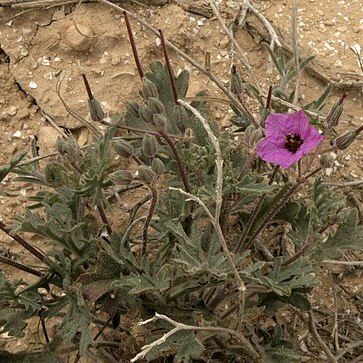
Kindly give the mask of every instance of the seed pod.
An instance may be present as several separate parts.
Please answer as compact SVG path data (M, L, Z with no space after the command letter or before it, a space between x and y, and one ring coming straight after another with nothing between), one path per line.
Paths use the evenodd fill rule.
M112 142L112 146L116 153L120 156L124 158L129 158L133 156L134 154L134 149L132 145L128 142L122 139L117 139L119 140L115 140Z
M151 167L153 171L154 171L156 175L160 176L161 175L165 172L165 167L163 162L158 158L154 158L152 162L152 163Z
M140 165L138 169L138 176L140 180L146 183L151 183L156 179L156 175L152 169L151 168L151 167L144 165Z
M81 154L81 150L77 142L71 137L70 136L67 140L61 137L59 137L56 143L57 149L60 154L68 159L71 164L75 163L80 158Z
M152 158L157 154L158 149L158 145L156 139L153 135L147 134L145 134L142 141L142 150L145 156Z
M240 74L235 65L232 65L231 70L230 86L230 90L233 94L237 95L240 95L242 91L242 80Z
M165 108L163 104L158 98L150 97L147 102L147 106L155 113L163 114L165 112Z
M345 93L333 106L331 110L326 118L327 125L330 127L334 127L338 125L339 120L343 111L343 104L344 100L346 97Z
M347 148L354 142L358 135L355 131L349 131L344 134L338 137L334 140L334 144L337 149L342 150L346 149Z
M92 99L88 101L88 105L90 112L91 117L93 121L99 121L97 122L103 121L106 116L103 110L100 102L95 98Z
M126 108L127 110L133 117L138 118L139 118L139 107L140 107L138 103L133 101L126 101Z
M173 118L179 131L183 133L185 132L185 126L188 122L189 120L189 116L187 111L183 106L179 105L175 105L173 109Z
M64 168L59 164L55 162L49 162L46 166L44 172L45 178L47 182L48 183L54 187L59 187L61 186L65 183L67 174Z
M118 185L130 185L133 180L133 176L131 172L127 170L118 170L109 175L109 179L111 180L113 184Z
M161 114L155 114L153 118L153 122L156 128L161 131L166 131L167 129L167 120L165 116Z
M139 109L139 117L145 122L151 124L153 121L153 117L155 113L151 108L146 105L141 105Z
M157 88L153 82L147 78L145 77L143 77L142 82L142 92L145 99L149 99L147 98L152 97L158 98L159 96Z

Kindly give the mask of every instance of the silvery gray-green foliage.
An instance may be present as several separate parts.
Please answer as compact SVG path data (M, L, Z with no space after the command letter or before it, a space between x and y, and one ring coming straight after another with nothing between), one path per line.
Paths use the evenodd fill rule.
M186 173L191 193L199 197L212 212L215 207L215 150L200 122L181 105L176 105L172 96L167 69L161 62L154 62L145 76L141 102L129 101L125 111L125 124L139 131L133 131L134 139L126 141L116 134L119 120L81 152L77 149L78 158L69 157L74 148L59 141L60 155L41 168L19 164L27 158L22 154L1 169L3 178L10 172L18 174L17 181L39 184L45 187L29 200L29 204L22 215L14 216L10 232L13 236L29 232L41 237L48 245L36 282L12 281L0 275L0 303L5 306L0 321L2 332L21 337L29 319L41 313L45 321L56 316L63 316L58 336L50 338L76 347L81 356L89 349L98 349L97 340L91 332L91 324L97 321L98 311L111 320L119 335L127 334L137 347L141 345L124 324L124 319L137 310L137 320L149 319L156 311L182 323L197 326L205 325L236 329L236 314L232 311L221 318L225 305L232 307L237 298L234 275L214 228L202 208L175 191L169 190L168 186L186 187L180 172L180 162ZM293 182L288 180L269 185L258 164L252 163L246 173L241 173L246 163L248 150L238 145L228 133L222 133L212 119L211 126L220 143L224 160L223 203L221 222L231 250L236 250L233 259L252 298L247 299L243 331L254 346L271 362L300 361L301 354L293 339L286 336L278 323L272 334L255 324L251 317L258 313L262 320L265 314L274 315L278 310L290 305L302 310L311 310L309 294L318 282L319 263L325 258L338 258L345 249L363 250L362 226L358 225L357 210L347 206L344 195L331 191L319 177L305 189L303 198L296 194L287 199L286 195L293 187ZM174 362L252 360L242 343L231 340L230 336L179 330L148 352L147 359L158 359L162 363L165 357L173 357ZM140 205L150 199L156 203L146 228L147 242L141 229L134 228L136 219L143 216L148 210L131 209L127 224L114 223L111 227L104 218L98 219L96 211L102 211L110 217L119 204L111 202L115 192L124 201L124 190L142 187L147 198ZM281 243L277 237L271 238L268 229L277 226L288 227L287 237L295 247L297 258L273 253ZM116 170L112 162L115 153L125 159L132 158L139 164L139 175L126 170ZM150 343L172 329L166 322L156 322L144 337ZM189 73L184 71L175 79L179 96L184 98L188 89ZM111 344L109 348L117 359L129 359L138 352L130 346L117 349ZM41 354L54 361L61 361L51 340ZM281 75L288 78L294 74L284 60L274 59ZM271 260L262 259L254 245L257 241L271 251ZM327 96L326 92L309 106L319 110ZM260 199L262 204L255 214L250 213ZM312 247L299 255L309 239ZM199 102L196 106L205 113L205 105ZM109 327L106 323L103 328L107 337ZM278 112L281 107L276 104L271 106ZM147 253L139 253L145 244ZM36 353L27 352L29 360ZM139 222L146 223L145 215Z

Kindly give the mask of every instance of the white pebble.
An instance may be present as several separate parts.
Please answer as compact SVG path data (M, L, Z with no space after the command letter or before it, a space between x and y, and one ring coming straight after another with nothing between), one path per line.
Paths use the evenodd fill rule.
M38 86L36 82L32 81L29 82L29 87L32 89L36 89Z
M11 136L14 138L20 138L22 134L21 131L17 130L19 131L13 132L15 133Z

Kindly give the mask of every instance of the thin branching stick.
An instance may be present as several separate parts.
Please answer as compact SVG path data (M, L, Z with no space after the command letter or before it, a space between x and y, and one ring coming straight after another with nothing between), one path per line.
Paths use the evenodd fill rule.
M223 199L223 159L218 138L214 134L207 120L193 107L188 103L179 99L178 102L192 112L202 124L216 151L216 208L214 218L209 210L200 199L189 193L182 193L202 206L206 212L214 227L221 244L222 248L226 255L236 280L238 287L240 299L240 305L239 326L243 318L243 314L245 301L245 292L246 288L242 280L236 267L231 253L224 237L220 224L220 216ZM177 190L180 192L180 190L172 188L172 189Z
M259 91L261 94L261 91L255 74L252 68L248 59L244 54L240 46L226 25L223 19L222 18L218 8L214 0L209 0L210 5L214 14L217 18L223 29L226 33L235 48L237 49L238 53L236 54L238 58L241 62L244 67L246 68L252 79L256 81L255 83L256 87Z
M227 328L207 326L202 327L189 325L177 322L165 315L156 312L154 317L138 323L139 326L147 324L161 319L169 323L174 326L174 328L152 343L142 347L142 351L129 361L134 362L140 359L145 358L148 353L155 347L163 343L170 337L174 334L180 331L186 330L197 331L207 331L220 333L234 336L240 340L244 345L248 351L251 356L255 359L259 360L260 356L252 346L248 340L241 334L233 330Z

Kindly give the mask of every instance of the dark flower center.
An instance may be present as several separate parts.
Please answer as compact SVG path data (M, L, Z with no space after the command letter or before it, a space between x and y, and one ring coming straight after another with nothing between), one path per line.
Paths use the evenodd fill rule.
M291 134L286 134L285 137L285 148L289 150L290 152L294 153L298 151L300 147L303 143L303 141L299 135L295 133Z

